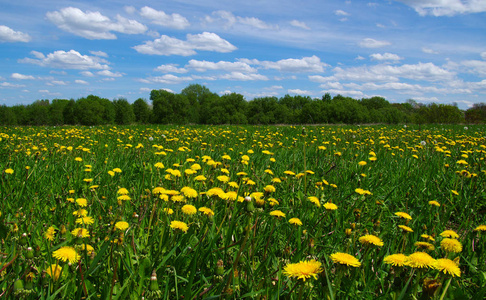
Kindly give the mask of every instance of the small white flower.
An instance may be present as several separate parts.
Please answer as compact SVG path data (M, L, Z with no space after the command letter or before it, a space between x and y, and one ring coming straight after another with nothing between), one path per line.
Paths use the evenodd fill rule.
M153 141L155 139L151 136L147 139L149 139L149 141Z
M463 128L466 130L468 130L468 127L466 126Z
M423 147L424 145L425 147L426 143L425 141L421 141L420 143Z
M244 199L245 201L250 202L251 201L251 197L250 196L246 196Z

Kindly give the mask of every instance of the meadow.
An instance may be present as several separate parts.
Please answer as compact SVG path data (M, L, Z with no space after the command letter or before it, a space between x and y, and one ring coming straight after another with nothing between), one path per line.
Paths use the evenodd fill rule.
M486 295L486 126L409 125L387 126L149 126L41 127L0 127L0 296L9 299L411 299L483 299Z

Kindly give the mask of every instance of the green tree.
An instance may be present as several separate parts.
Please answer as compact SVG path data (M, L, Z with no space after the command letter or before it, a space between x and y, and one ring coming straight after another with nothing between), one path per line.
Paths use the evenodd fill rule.
M17 125L17 119L14 111L12 108L5 105L1 105L0 108L0 125Z
M49 123L49 100L36 100L35 102L31 104L26 107L27 123L27 125L32 125L36 126L41 125L48 125Z
M78 122L76 114L76 102L74 99L70 99L64 108L63 111L63 118L64 124L70 125L74 125Z
M137 123L146 124L150 122L151 115L151 111L150 108L145 99L141 98L138 98L132 105L133 111L135 116L135 120Z
M63 125L64 123L64 111L65 107L69 104L69 100L65 99L53 99L49 108L49 124L52 125Z
M113 104L115 111L115 123L119 125L127 125L133 123L135 120L135 115L133 111L132 105L125 99L124 98L114 99Z

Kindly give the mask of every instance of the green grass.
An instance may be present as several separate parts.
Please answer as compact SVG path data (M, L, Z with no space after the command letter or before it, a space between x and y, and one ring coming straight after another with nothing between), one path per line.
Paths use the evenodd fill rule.
M0 294L6 298L47 299L195 299L246 299L481 299L486 295L485 233L473 230L486 223L485 126L367 126L283 127L217 126L145 126L105 127L20 127L0 128L0 239ZM426 251L433 259L448 258L459 263L460 277L440 272L431 264L423 268L391 266L383 261L386 256L398 253L409 255L418 251ZM320 271L304 280L290 277L284 271L289 264L313 259L321 263ZM440 234L446 230L454 230L463 249L458 253L447 253L441 243L444 239ZM87 215L93 217L94 223L89 225L77 224L78 198L87 198ZM64 246L73 247L79 257L71 263L56 260L52 253ZM340 252L351 254L362 263L358 268L333 262L331 254ZM210 208L215 216L202 214L186 215L180 210L185 204ZM362 244L358 238L367 234L375 235L383 241L383 246ZM175 196L184 186L197 190L197 198ZM87 228L90 236L81 239L70 232L77 228ZM63 272L58 279L49 275L52 264L61 266ZM171 228L170 223L176 220L188 225L187 231ZM414 244L419 240L433 245L433 250L421 250ZM120 188L127 188L130 200L118 200ZM122 231L115 226L118 221L128 221L129 228ZM45 239L49 226L56 230L52 241ZM202 167L194 174L185 174L195 163ZM395 212L404 212L412 216L411 221L398 217ZM338 210L326 210L324 203L336 203ZM269 214L279 209L286 217L277 218ZM289 224L290 218L299 218L303 226ZM237 192L237 200L226 199L229 191ZM322 205L318 206L309 200L310 195L317 197ZM405 233L398 225L409 226L414 232ZM82 250L86 244L94 247L92 254ZM275 192L264 192L267 185L275 186ZM194 180L197 175L205 175L206 181ZM229 183L217 178L222 175L229 176ZM370 192L364 195L357 193L357 188ZM440 203L440 207L429 204L432 199ZM424 239L423 234L431 236L434 240ZM165 168L154 167L159 161ZM247 164L241 158L248 155Z

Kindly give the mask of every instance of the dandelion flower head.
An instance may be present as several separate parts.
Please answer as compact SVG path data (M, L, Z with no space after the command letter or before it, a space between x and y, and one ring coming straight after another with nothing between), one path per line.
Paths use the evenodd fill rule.
M79 261L80 257L74 248L69 246L64 246L53 252L52 256L55 258L64 262L68 261L72 264L74 264Z
M283 273L289 277L295 277L304 281L309 278L312 277L317 280L317 276L322 270L321 263L315 260L308 261L301 261L297 263L292 263L285 265Z
M334 263L339 263L339 264L348 266L357 267L361 266L361 264L357 258L349 254L340 252L335 253L331 254L331 259L332 259Z
M387 264L391 264L393 266L397 266L401 267L405 265L405 263L407 256L403 254L399 253L398 254L394 254L386 256L383 261L383 262Z

